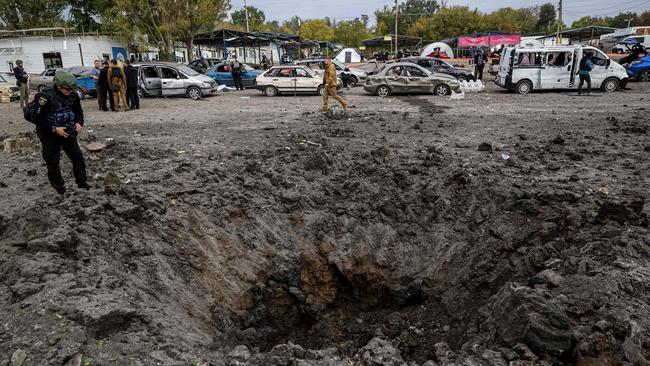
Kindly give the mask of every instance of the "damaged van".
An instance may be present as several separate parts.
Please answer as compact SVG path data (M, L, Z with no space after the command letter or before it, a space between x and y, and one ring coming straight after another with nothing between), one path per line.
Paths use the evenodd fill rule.
M593 47L580 45L558 46L521 45L514 47L509 47L503 50L495 83L502 87L520 94L528 94L534 90L577 89L579 82L578 74L580 60L585 50L591 54L594 67L590 74L593 89L599 88L606 92L612 92L624 87L628 80L628 76L624 67L613 61L601 51Z

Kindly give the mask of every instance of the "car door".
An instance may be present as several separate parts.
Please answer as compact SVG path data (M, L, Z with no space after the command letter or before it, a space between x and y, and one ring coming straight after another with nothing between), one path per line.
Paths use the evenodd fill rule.
M573 64L573 53L569 51L546 52L545 60L540 79L542 89L566 89L570 88L572 80Z
M408 82L407 78L403 72L404 66L393 66L386 71L385 78L385 82L390 86L393 93L403 93L407 92L408 88L407 86Z
M603 82L607 77L610 64L609 58L599 50L592 47L588 47L583 49L591 53L592 57L593 68L590 74L592 84L592 88L600 88Z
M520 50L515 54L513 68L514 66L513 81L515 84L522 80L531 80L534 89L540 89L541 82L540 81L542 70L542 63L543 53L538 51Z
M294 77L293 67L282 67L277 69L273 75L271 80L273 85L281 92L293 92L295 84Z
M154 66L142 66L140 69L140 74L143 81L143 86L147 93L148 94L154 96L158 96L162 95L162 83L160 74L158 68Z
M215 75L215 80L220 84L225 85L230 87L234 86L234 81L230 67L229 63L221 63L217 65Z
M185 94L185 89L184 82L179 71L174 68L166 66L159 67L161 77L162 91L162 96L180 95Z
M40 74L36 76L30 77L29 82L30 88L40 90L46 87L49 87L53 85L53 80L57 69L51 68L45 70Z
M423 93L428 93L432 89L432 85L431 80L426 73L422 70L416 67L412 66L405 67L407 82L407 92L416 94Z
M318 85L314 85L315 78L304 68L302 67L298 67L294 69L294 73L295 87L297 91L302 93L311 92L315 92Z

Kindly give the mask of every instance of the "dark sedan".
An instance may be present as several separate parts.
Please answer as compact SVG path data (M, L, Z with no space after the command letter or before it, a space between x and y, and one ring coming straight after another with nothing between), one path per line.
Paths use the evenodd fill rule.
M443 60L437 58L420 56L416 56L412 57L408 57L398 60L401 62L409 62L414 63L432 72L447 74L453 76L460 81L465 80L467 81L476 80L476 78L473 71L463 68L455 67Z

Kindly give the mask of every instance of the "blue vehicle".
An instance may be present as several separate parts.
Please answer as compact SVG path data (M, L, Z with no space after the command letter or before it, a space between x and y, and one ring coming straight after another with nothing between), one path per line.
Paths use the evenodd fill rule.
M234 82L232 77L230 63L222 62L214 65L206 72L206 75L216 80L218 84L230 87L234 87ZM242 63L244 70L241 75L242 77L242 82L245 88L251 88L255 87L255 80L263 71L256 70L250 66Z
M646 82L650 81L650 54L640 58L630 63L626 68L629 77L637 80L638 81Z

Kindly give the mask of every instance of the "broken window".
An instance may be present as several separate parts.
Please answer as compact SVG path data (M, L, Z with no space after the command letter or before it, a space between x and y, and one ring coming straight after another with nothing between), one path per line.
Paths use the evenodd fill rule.
M522 68L530 68L541 67L543 55L541 52L521 52L516 55L515 63L515 67Z
M548 52L547 57L546 66L557 67L563 67L571 64L572 58L572 52Z

